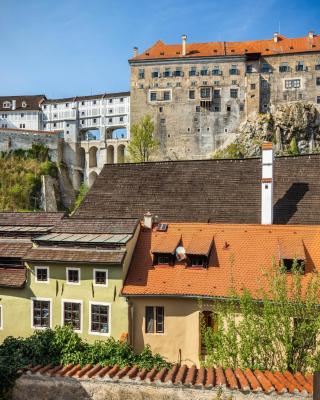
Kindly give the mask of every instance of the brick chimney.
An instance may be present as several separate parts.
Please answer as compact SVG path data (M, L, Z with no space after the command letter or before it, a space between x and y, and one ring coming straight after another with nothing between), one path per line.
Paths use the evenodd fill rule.
M262 164L261 197L262 200L261 205L261 224L273 224L273 163L274 161L273 146L271 142L265 142L262 146Z
M273 37L274 42L277 43L279 41L278 32L274 32Z
M185 56L186 54L186 45L187 35L183 35L181 36L182 42L182 55Z
M133 54L134 58L138 56L138 47L135 46L133 49Z
M148 210L148 212L144 214L144 227L148 229L152 229L153 225L153 216Z

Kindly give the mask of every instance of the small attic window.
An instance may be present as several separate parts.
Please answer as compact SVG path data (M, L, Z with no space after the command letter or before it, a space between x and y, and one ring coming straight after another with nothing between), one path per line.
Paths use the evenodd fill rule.
M269 48L266 48L265 51L269 51Z
M315 48L317 46L314 44L312 44L312 47Z
M22 103L22 107L25 108L27 107L27 104L24 100Z
M11 103L9 101L5 101L4 103L3 101L3 108L10 108L11 107Z
M208 265L208 257L203 255L189 255L188 258L188 266L195 267L201 267L206 268Z
M217 53L217 49L214 49L213 52L216 53Z
M300 259L290 259L286 258L281 260L284 268L285 272L290 273L291 273L294 271L295 268L296 272L301 271L303 274L305 271L305 261Z
M156 265L167 265L174 266L175 257L173 254L167 253L155 253L154 256L154 260L153 264Z
M234 53L236 51L233 49L231 49L231 52Z
M164 52L160 52L160 55L164 55Z
M149 56L149 52L146 52L145 55L148 56Z
M246 52L248 52L248 49L243 50Z
M288 48L292 50L292 49L295 47L291 46Z
M176 54L179 55L180 53L180 51L176 51Z

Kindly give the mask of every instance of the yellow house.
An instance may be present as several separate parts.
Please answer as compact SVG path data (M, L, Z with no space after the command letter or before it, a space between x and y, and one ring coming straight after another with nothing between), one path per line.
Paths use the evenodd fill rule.
M101 219L92 221L81 218L66 218L60 220L55 226L48 229L44 234L29 238L1 236L0 245L6 246L12 263L20 251L20 265L13 268L9 262L0 274L9 283L11 278L11 286L2 282L0 292L1 327L0 336L1 341L9 335L18 336L28 336L38 329L52 328L58 325L71 324L82 337L91 342L111 335L117 339L124 333L128 332L128 306L125 298L119 296L124 278L128 268L139 230L138 220L133 219L109 220ZM15 226L15 230L23 229L23 215L19 226Z
M271 269L274 260L278 263L282 258L289 274L294 260L303 261L304 269L303 283L307 283L311 272L320 267L319 235L320 226L231 224L185 223L169 222L142 227L129 271L121 294L127 298L130 309L130 321L129 340L136 351L141 351L146 344L150 345L153 352L158 352L172 362L185 363L189 365L200 363L204 350L201 341L200 320L204 321L206 326L215 327L214 308L216 302L225 300L230 294L232 288L240 293L245 287L255 296L259 296L259 288L268 289L267 281L263 273Z

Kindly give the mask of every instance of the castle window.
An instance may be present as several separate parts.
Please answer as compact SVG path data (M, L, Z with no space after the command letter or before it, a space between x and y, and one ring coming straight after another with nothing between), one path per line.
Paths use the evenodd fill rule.
M320 96L317 96L316 101L317 104L320 104Z
M54 108L56 109L57 108L57 104L54 104L53 107Z
M232 80L232 85L237 85L237 80Z
M3 103L3 108L10 108L11 107L11 103L8 101L7 101Z
M120 117L120 122L123 122L123 117Z
M220 107L218 106L214 106L214 112L220 112Z
M159 112L162 113L163 111L163 107L159 107Z
M171 77L172 76L171 69L169 68L165 68L165 70L163 76L166 77Z
M207 67L203 67L200 71L200 75L203 76L207 76L208 74L208 68Z
M20 128L22 129L25 128L25 124L20 124Z
M95 117L93 120L94 125L97 121L97 119Z
M150 92L150 101L156 101L157 99L157 93L155 92Z
M189 76L196 76L197 72L196 71L196 67L191 67L190 71L189 72Z
M200 97L203 99L207 99L211 97L211 88L209 87L205 88L201 88L200 91Z
M138 74L138 78L140 79L144 79L145 77L145 70L143 69L139 69Z
M191 84L191 86L196 86L196 82L194 81L192 81Z
M189 90L189 99L195 99L195 90Z
M96 105L97 101L96 103L96 100L93 100L93 105Z
M268 87L269 85L267 80L262 80L261 83L261 88L264 90L268 89Z
M255 90L256 88L256 84L251 84L250 86L251 90Z
M174 75L177 77L179 77L183 76L182 70L181 67L177 67L175 73L174 71Z
M287 96L288 98L287 94L284 94L283 96L283 100L287 100Z
M303 94L302 93L298 93L298 100L302 100L303 98Z
M144 85L143 84L139 84L139 89L143 89L144 87Z
M299 79L293 79L289 80L285 80L285 89L298 88L300 88L301 84L301 80Z
M213 97L216 98L220 98L220 90L219 89L215 89L213 92Z
M231 106L229 105L226 106L226 111L229 112L231 112Z
M315 65L315 70L320 70L320 60L319 63Z
M212 70L212 75L218 76L216 75L221 75L221 72L219 66L214 66L214 68Z
M240 111L244 111L244 104L242 103L241 102L239 107Z
M69 103L67 103L65 105L67 109L69 107Z
M316 80L316 85L319 86L320 86L320 77L317 77Z
M159 71L157 70L152 71L152 75L151 73L152 78L158 78L159 76Z
M250 65L247 65L246 68L246 72L248 73L252 73L253 71L253 67L250 63Z
M237 98L238 96L238 89L230 89L230 97L233 98Z
M196 112L200 112L200 106L196 106Z
M110 123L112 123L113 122L113 118L109 118L108 121Z
M176 87L181 87L181 82L176 82Z
M287 62L282 62L279 67L279 71L280 73L289 72L290 69Z
M111 114L113 113L113 109L109 108L111 109L108 109L108 113Z
M165 118L161 118L160 120L160 124L163 124L161 125L165 124L166 120Z
M22 107L25 108L27 107L27 104L24 100L22 103Z
M272 72L272 70L269 64L267 63L262 63L261 72L264 73L268 73Z
M296 71L306 71L306 67L304 66L304 62L302 61L298 61L296 65Z
M166 101L170 101L171 99L171 92L169 91L164 91L163 94L163 100Z
M85 105L85 102L83 101L82 100L81 105Z
M113 103L113 99L111 97L109 100L109 104L112 104Z
M239 69L238 71L237 65L232 65L230 69L229 70L229 74L232 75L238 75L239 73Z
M23 113L21 113L20 116L22 118L24 118L25 114Z

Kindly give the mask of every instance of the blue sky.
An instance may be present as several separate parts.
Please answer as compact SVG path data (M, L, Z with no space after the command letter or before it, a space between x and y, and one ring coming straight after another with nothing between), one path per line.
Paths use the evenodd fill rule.
M159 39L169 43L179 43L181 34L186 33L190 42L202 42L220 40L244 40L270 38L279 28L282 34L293 37L306 35L310 29L320 33L320 0L310 0L301 1L258 0L254 1L242 0L217 1L213 0L116 0L0 0L0 27L1 49L0 72L0 95L34 94L43 93L51 98L105 92L129 90L129 67L127 61L132 55L133 46L138 46L140 50L145 49Z

